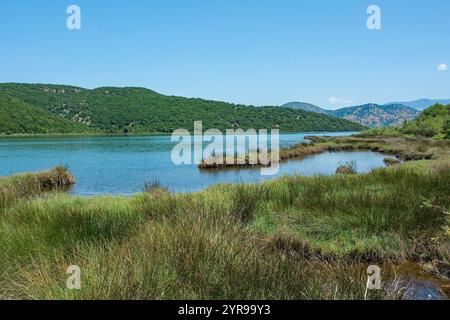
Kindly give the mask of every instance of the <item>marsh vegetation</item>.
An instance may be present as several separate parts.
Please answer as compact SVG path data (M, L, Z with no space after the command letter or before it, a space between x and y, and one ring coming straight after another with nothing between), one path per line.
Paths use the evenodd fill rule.
M388 280L380 291L370 291L368 299L400 299L405 293L404 279L396 277L396 266L407 261L435 265L443 279L449 276L449 196L450 164L442 158L425 162L411 162L407 165L375 170L369 174L307 177L287 177L260 184L217 185L198 193L172 194L157 182L148 185L146 192L130 197L76 197L58 191L50 193L38 183L38 176L54 176L50 173L8 178L1 181L2 194L19 180L30 181L20 196L3 198L0 218L0 297L10 299L295 299L364 299L366 268L370 263L382 266L384 280ZM79 265L82 271L82 290L69 290L65 288L66 268L70 265Z
M418 298L414 294L417 271L439 280L435 290L448 295L450 279L450 141L439 137L412 137L402 134L394 135L371 131L356 137L311 137L312 144L300 144L281 152L285 160L306 156L315 152L371 150L395 156L404 162L390 161L391 166L362 174L354 174L354 166L349 164L334 176L288 176L258 184L220 184L195 193L172 193L158 181L147 184L143 192L130 197L114 196L82 197L65 194L62 190L74 182L72 175L64 168L36 174L29 174L0 179L0 298L7 299L370 299ZM365 293L367 277L366 267L375 264L381 266L383 281L382 289ZM82 274L82 290L70 290L65 287L66 269L71 265L80 266Z

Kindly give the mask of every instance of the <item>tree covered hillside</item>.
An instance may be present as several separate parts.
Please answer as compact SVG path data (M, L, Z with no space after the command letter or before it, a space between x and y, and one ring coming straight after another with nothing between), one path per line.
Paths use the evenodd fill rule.
M273 107L254 107L200 99L166 96L145 88L121 88L105 87L91 90L69 86L34 84L0 84L0 93L16 99L17 103L27 104L65 120L82 125L85 129L109 133L169 133L178 128L192 129L194 121L203 121L204 128L217 128L222 130L230 128L254 129L267 128L265 129L278 128L283 132L306 131L359 131L364 127L350 121L293 109ZM21 132L36 133L35 128L31 126L23 128ZM47 131L53 131L52 125L48 126ZM4 120L0 119L2 126Z
M441 104L437 104L423 111L414 121L408 122L405 124L402 130L404 134L412 134L417 136L434 137L437 139L450 139L450 104L445 106Z
M437 104L423 111L415 120L404 123L402 127L395 127L371 129L366 131L361 134L363 136L399 136L397 135L418 136L432 138L436 140L445 140L450 139L450 105Z
M83 133L91 131L90 129L83 125L54 115L44 110L28 105L22 101L8 96L1 92L0 93L0 134L53 134Z

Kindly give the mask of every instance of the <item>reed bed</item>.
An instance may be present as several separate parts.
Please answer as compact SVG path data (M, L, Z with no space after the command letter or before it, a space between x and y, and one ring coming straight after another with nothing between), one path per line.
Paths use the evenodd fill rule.
M432 162L424 167L395 166L361 175L345 175L306 177L286 177L260 184L217 185L200 192L188 194L173 194L156 182L147 185L145 192L131 197L78 197L56 192L48 192L46 186L36 182L49 180L28 176L12 177L0 182L1 187L8 190L20 180L28 189L12 201L3 200L0 213L0 298L7 299L364 299L367 266L374 263L382 266L383 278L391 280L380 291L369 291L368 299L398 299L402 297L401 290L393 284L396 280L395 265L406 261L426 263L438 261L442 276L448 274L450 257L449 242L450 164L442 159L439 163ZM81 267L82 290L70 290L65 287L66 270L71 264ZM51 186L58 188L62 185L61 170L45 176L53 178Z

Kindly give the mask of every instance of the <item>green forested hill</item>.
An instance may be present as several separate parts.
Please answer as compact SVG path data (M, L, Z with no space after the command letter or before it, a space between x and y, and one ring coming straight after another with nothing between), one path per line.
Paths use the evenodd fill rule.
M407 122L402 129L403 133L408 134L419 136L434 137L440 139L450 139L450 104L448 105L437 104L423 111L414 121Z
M44 110L28 105L22 101L10 97L0 92L0 135L3 134L57 134L80 133L88 132L91 130L83 125L54 115Z
M51 124L56 118L62 120L60 126L70 123L76 123L72 128L66 128L75 132L81 128L108 133L170 133L174 130L180 128L192 129L194 121L203 121L203 128L217 128L223 130L228 128L257 129L264 128L268 129L277 128L284 132L305 131L358 131L362 129L361 125L345 120L323 115L297 110L275 107L258 107L238 105L222 102L162 95L150 90L142 88L117 88L107 87L90 90L70 86L35 84L0 84L0 95L14 98L15 104L8 109L20 108L24 105L31 106L42 111L39 116L49 116L47 132L65 133ZM7 133L37 133L35 126L28 126L24 125L20 131ZM0 116L0 126L6 126L9 120Z
M392 136L405 135L417 137L418 136L432 138L436 140L446 140L450 139L450 105L446 105L436 104L423 111L415 120L404 123L402 127L395 127L371 129L362 133L361 136Z

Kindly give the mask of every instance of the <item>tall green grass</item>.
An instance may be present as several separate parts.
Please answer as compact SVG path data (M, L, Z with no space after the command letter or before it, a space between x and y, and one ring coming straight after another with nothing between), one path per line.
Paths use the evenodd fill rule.
M218 185L201 192L189 194L172 194L163 189L154 187L132 197L106 197L86 198L57 194L36 198L25 197L9 203L0 212L0 297L26 299L363 299L366 281L365 270L369 263L382 264L384 279L395 278L391 263L406 261L449 261L448 251L442 245L448 242L448 213L450 205L450 167L444 165L426 170L417 170L400 167L378 170L362 175L339 175L328 177L287 177L261 184ZM70 265L79 265L82 272L82 289L73 291L65 289L66 269ZM393 299L401 297L394 286L385 285L382 291L370 292L369 299Z

